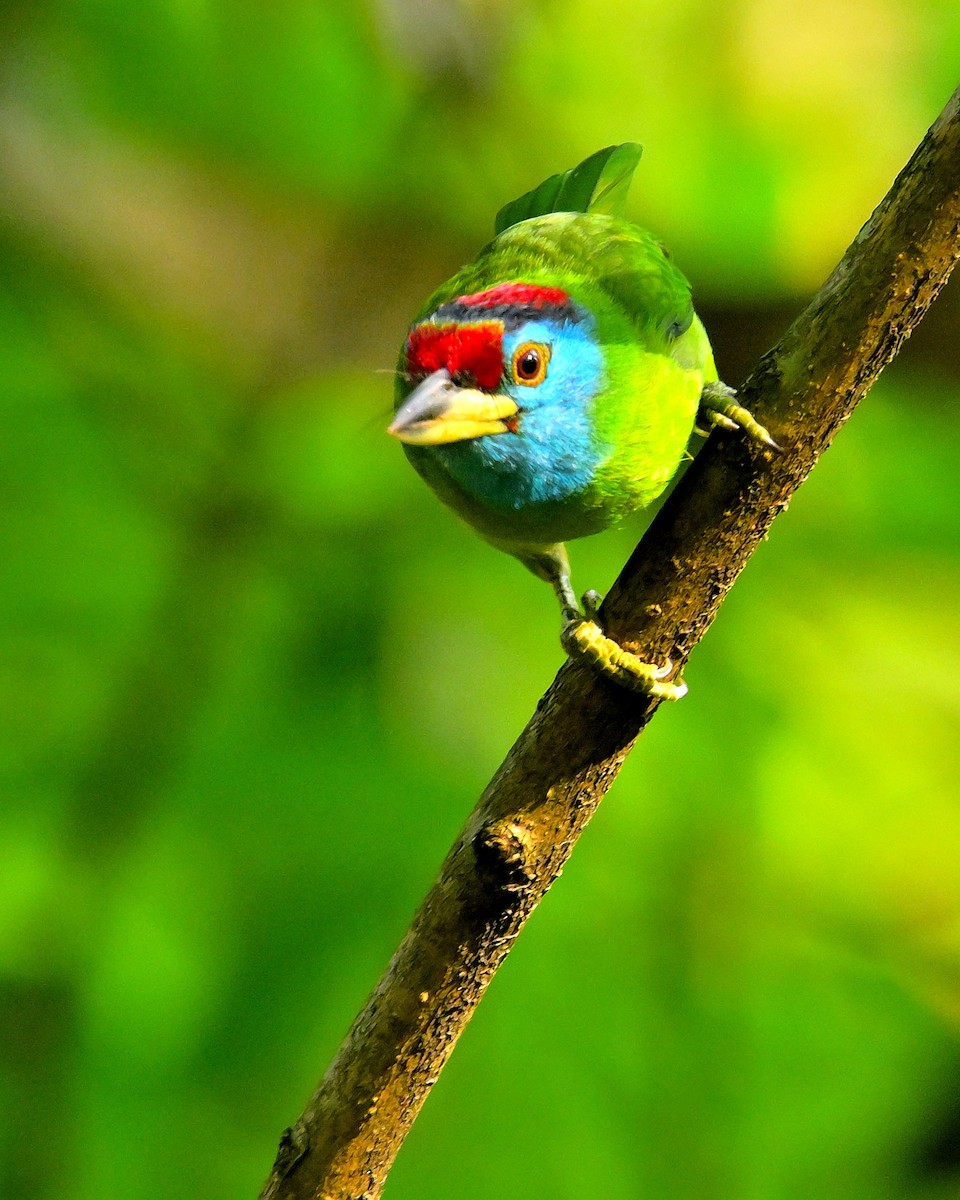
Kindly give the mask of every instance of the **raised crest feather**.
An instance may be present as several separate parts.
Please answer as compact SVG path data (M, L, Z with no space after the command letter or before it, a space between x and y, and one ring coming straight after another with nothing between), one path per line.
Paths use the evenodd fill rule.
M551 176L535 188L500 209L495 219L495 233L499 234L520 221L554 212L598 212L613 216L624 215L626 198L632 178L642 153L642 145L628 142L599 150L571 170Z

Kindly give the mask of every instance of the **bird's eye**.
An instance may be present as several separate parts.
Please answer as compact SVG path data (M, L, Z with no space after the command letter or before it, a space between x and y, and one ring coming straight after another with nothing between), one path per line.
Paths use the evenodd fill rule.
M513 354L512 363L512 373L514 382L529 386L540 385L546 376L550 355L550 347L544 343L523 343Z

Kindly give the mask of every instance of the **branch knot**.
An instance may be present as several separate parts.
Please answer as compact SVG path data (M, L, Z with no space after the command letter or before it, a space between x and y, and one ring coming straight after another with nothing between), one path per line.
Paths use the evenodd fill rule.
M525 892L530 886L536 873L530 862L530 831L513 821L499 820L483 825L472 839L472 847L479 876L487 891L512 894Z

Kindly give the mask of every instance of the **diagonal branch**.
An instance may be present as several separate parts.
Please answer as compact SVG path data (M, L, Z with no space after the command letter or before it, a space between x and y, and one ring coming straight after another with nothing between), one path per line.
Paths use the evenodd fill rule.
M488 984L525 922L555 878L657 704L619 689L582 666L566 663L473 811L381 980L360 1013L303 1115L284 1135L261 1200L374 1200L417 1113ZM862 397L930 306L960 254L960 88L829 279L775 348L763 357L744 388L745 402L785 449L779 454L759 450L729 435L713 435L654 521L607 598L601 615L608 632L649 662L670 657L681 666L713 620L720 603L767 530Z

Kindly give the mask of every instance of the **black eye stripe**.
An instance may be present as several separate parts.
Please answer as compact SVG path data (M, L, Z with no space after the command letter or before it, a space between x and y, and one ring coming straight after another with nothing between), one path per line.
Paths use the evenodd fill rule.
M459 301L452 301L440 306L433 315L433 320L460 323L475 320L500 320L506 330L514 330L529 321L549 320L559 324L580 324L587 315L572 302L562 305L545 305L538 307L530 305L497 305L486 307L464 304Z

